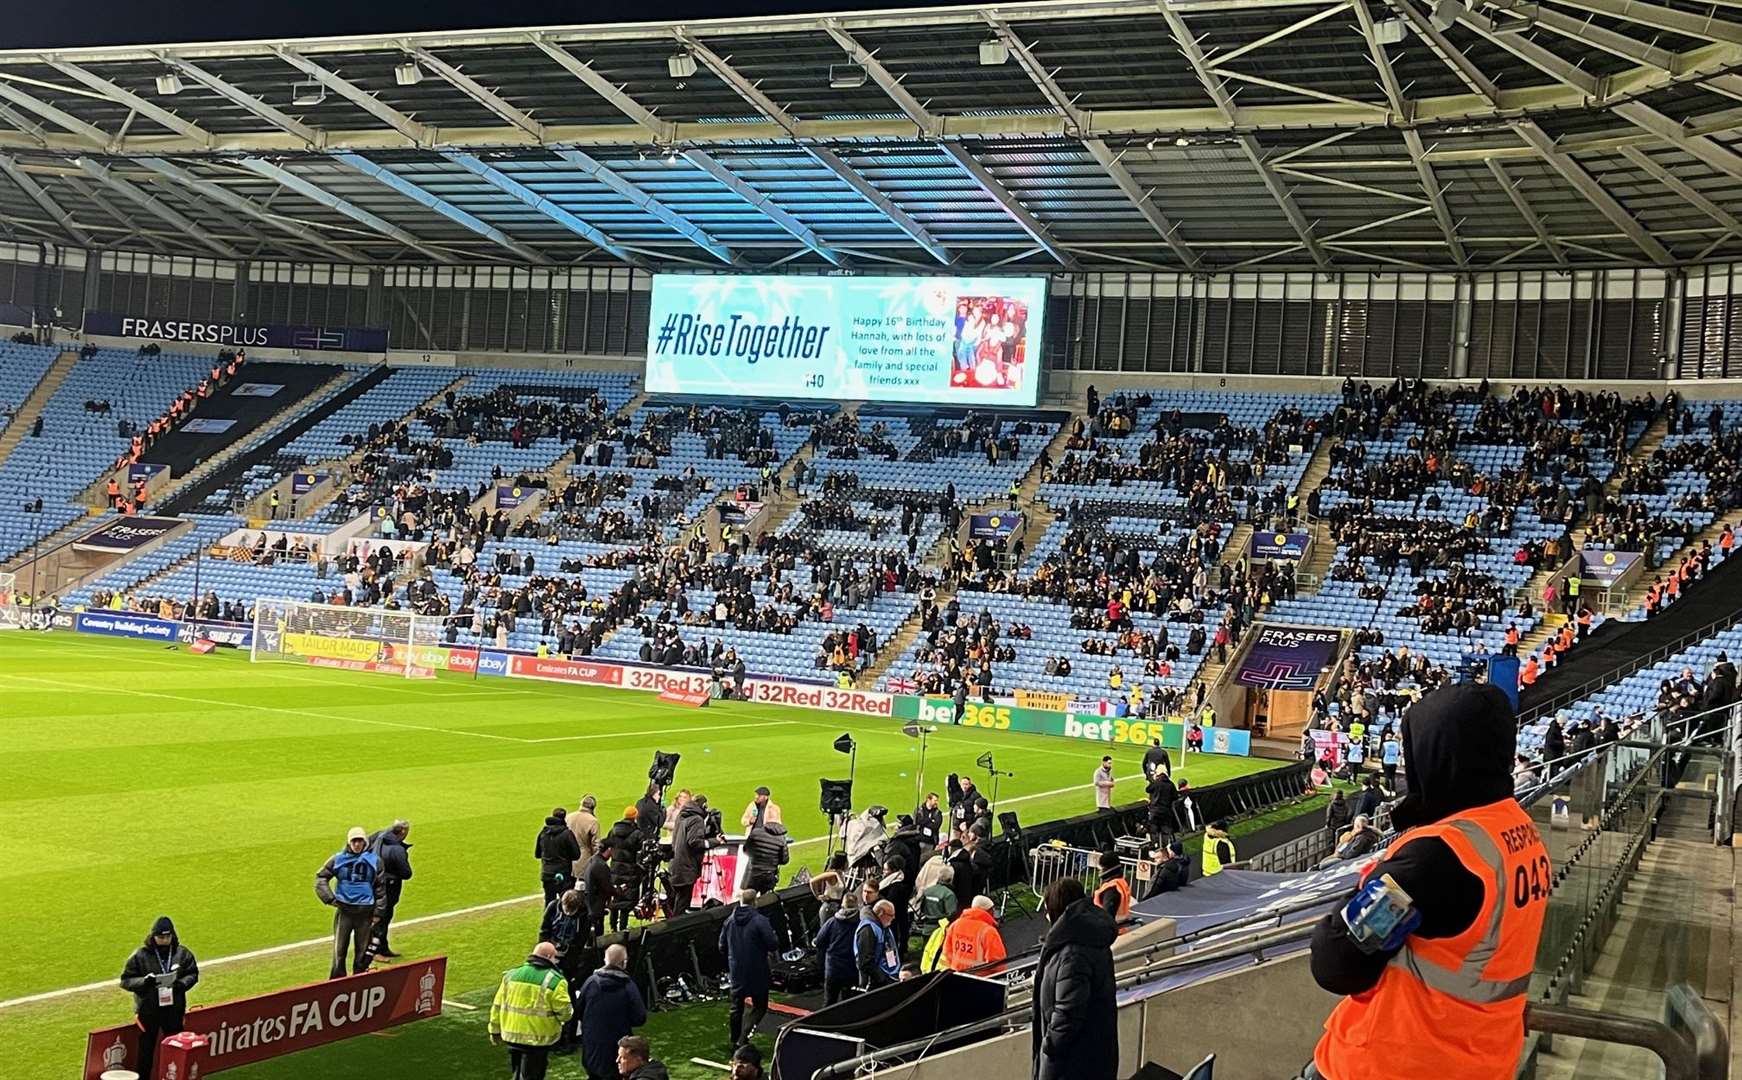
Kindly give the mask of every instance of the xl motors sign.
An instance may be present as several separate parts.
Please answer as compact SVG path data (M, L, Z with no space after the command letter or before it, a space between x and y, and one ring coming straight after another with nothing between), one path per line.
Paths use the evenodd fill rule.
M208 1045L198 1064L200 1073L216 1073L441 1014L447 958L437 957L251 998L190 1010L185 1017L185 1029L204 1036ZM132 1023L90 1032L82 1075L85 1080L98 1080L106 1071L137 1068L139 1027Z

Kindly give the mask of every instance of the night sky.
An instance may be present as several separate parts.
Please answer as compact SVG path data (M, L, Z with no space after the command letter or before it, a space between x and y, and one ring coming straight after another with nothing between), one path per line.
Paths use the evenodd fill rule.
M168 4L125 0L13 3L0 30L0 49L168 43L550 25L677 20L744 15L796 14L933 6L950 0L863 0L859 3L825 0L637 0L633 3L542 2L538 0L305 0L181 0Z

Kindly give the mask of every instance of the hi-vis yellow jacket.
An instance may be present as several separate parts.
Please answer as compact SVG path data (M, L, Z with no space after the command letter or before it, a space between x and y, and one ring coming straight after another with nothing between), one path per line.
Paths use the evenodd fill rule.
M547 1046L558 1042L563 1025L573 1014L566 978L549 962L536 957L519 967L505 973L491 1007L488 1030L505 1042L525 1046Z

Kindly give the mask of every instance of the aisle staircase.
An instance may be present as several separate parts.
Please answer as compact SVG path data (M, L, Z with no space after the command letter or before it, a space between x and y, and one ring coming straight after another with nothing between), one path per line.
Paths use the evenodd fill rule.
M66 350L61 353L45 372L30 395L22 402L16 415L0 435L0 464L4 461L30 431L44 407L70 374L79 357L75 350Z
M918 638L922 629L922 615L917 600L914 611L880 647L876 661L859 674L854 686L859 689L873 689L899 658L905 656L913 642ZM957 594L955 584L946 582L938 586L935 604L942 609ZM896 675L905 674L897 670Z

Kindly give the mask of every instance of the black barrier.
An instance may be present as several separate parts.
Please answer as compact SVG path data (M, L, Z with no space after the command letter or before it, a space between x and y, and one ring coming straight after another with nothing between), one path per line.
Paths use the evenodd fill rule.
M666 1002L657 992L658 980L685 975L693 991L702 988L726 969L717 944L721 927L732 906L722 905L690 912L676 919L664 920L605 938L603 943L623 942L630 952L629 970L651 1007ZM1038 845L1057 839L1072 847L1100 850L1111 847L1115 838L1146 831L1147 803L1140 802L1068 819L1022 826L1020 846L1002 834L986 845L993 867L987 891L1026 882L1022 856ZM1288 802L1306 790L1311 763L1298 763L1187 792L1193 802L1194 831L1220 818L1246 815ZM820 903L807 886L799 884L764 896L756 903L773 924L781 952L810 945L817 929ZM598 949L582 959L581 970L588 973L599 965Z

